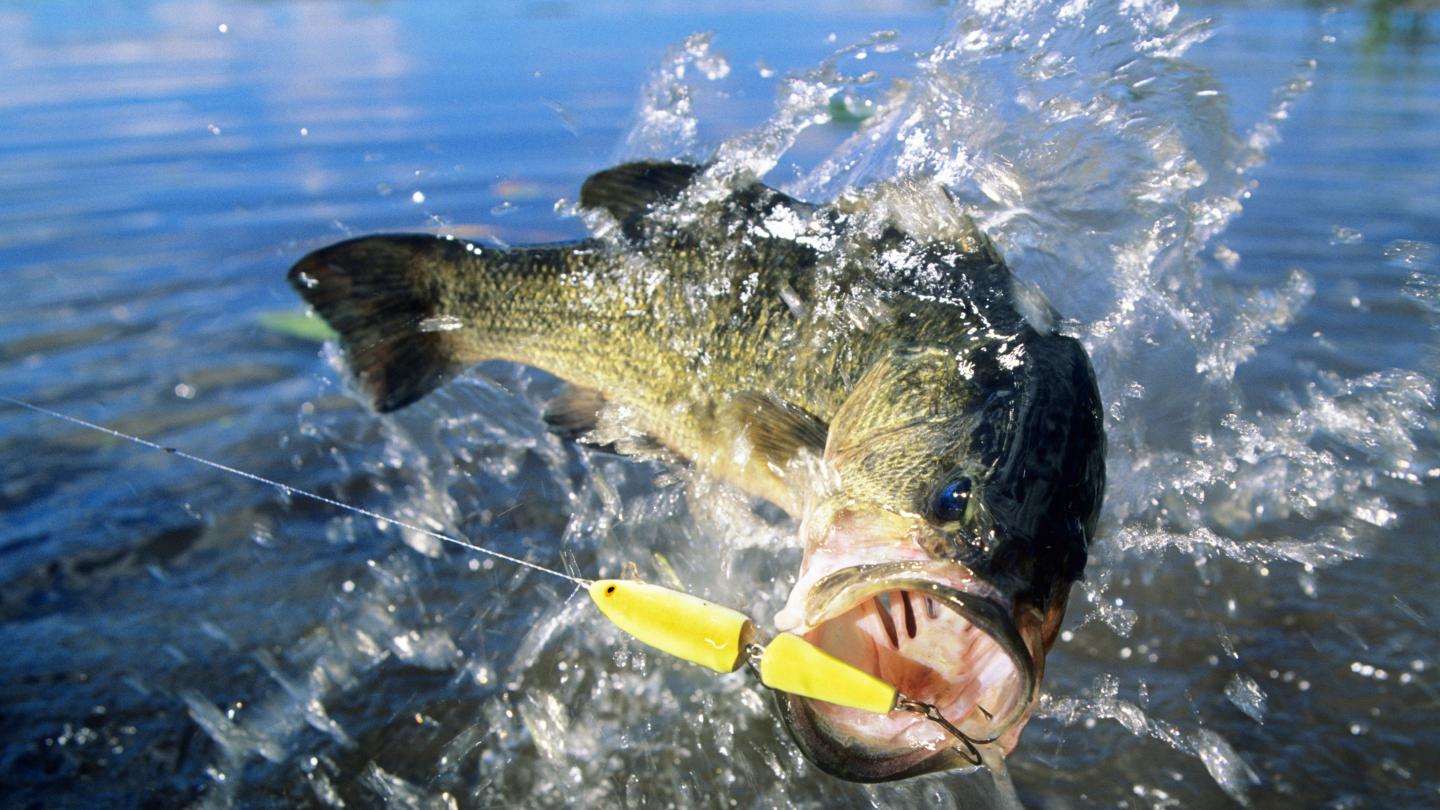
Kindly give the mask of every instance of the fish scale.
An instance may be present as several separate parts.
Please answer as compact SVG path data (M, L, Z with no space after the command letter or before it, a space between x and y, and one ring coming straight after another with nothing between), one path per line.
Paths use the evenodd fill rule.
M1080 575L1098 515L1104 480L1101 410L1093 374L1080 344L1051 328L1057 320L1037 291L1025 292L1038 326L1018 311L1015 281L997 252L941 188L912 180L851 193L830 207L800 202L754 181L725 182L697 166L643 161L604 170L586 181L579 196L598 236L577 242L498 250L443 236L365 236L315 251L291 269L296 289L335 330L360 386L382 412L405 406L469 365L503 359L545 369L573 387L549 407L551 424L577 436L622 415L621 428L658 442L710 475L778 505L798 519L803 558L790 599L775 621L826 654L905 680L910 698L973 725L971 738L1015 741L1034 703L1045 653L1058 631L1070 585ZM792 694L780 699L780 713L805 754L828 772L860 781L890 779L974 764L920 717L878 720ZM900 632L907 628L903 594L922 595L940 607L923 636L892 644L880 622L859 623L857 604L892 593ZM1001 704L982 708L971 684L980 673L992 676ZM917 206L946 227L914 234L906 206Z

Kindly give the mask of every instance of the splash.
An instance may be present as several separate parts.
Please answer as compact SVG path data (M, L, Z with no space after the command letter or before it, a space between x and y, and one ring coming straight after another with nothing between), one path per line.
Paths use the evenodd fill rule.
M1218 732L1204 727L1188 730L1178 724L1152 717L1134 703L1119 697L1119 681L1115 675L1100 676L1088 691L1080 696L1056 699L1048 697L1042 705L1042 711L1068 726L1078 723L1093 725L1094 721L1102 719L1115 721L1132 734L1154 738L1176 750L1199 758L1221 789L1240 804L1246 804L1248 787L1258 781L1258 777L1237 751Z
M934 177L961 201L1017 272L1066 316L1060 328L1085 342L1101 378L1112 471L1102 535L1067 635L1125 644L1102 667L1152 664L1179 647L1130 637L1154 631L1134 604L1135 581L1178 563L1185 586L1209 584L1221 569L1262 579L1283 565L1312 580L1316 570L1362 556L1376 535L1397 521L1397 497L1435 475L1434 449L1421 440L1434 408L1433 370L1384 369L1351 375L1315 370L1285 396L1262 397L1243 377L1316 297L1315 281L1299 268L1268 286L1235 280L1243 258L1220 240L1254 190L1251 176L1284 133L1284 121L1314 80L1313 60L1280 79L1267 111L1249 128L1235 125L1221 80L1186 55L1213 30L1167 2L974 2L957 6L937 42L914 50L887 31L841 47L812 68L775 75L773 112L759 125L717 137L700 111L741 73L706 34L676 44L646 86L622 156L710 160L700 199L761 177L804 200L832 200L865 185ZM465 632L426 617L413 562L398 554L381 560L326 626L335 638L269 666L280 686L238 725L190 695L191 713L225 753L218 770L231 774L311 729L342 745L357 736L323 711L389 660L450 675L478 706L469 729L446 732L430 779L402 778L370 764L366 783L374 795L409 806L446 806L446 791L463 791L474 804L697 804L721 794L741 804L823 806L866 799L878 804L1000 801L984 784L908 784L860 789L820 779L787 744L754 684L658 664L560 591L526 577L498 578L482 563L472 570L488 587ZM402 481L379 493L399 516L420 525L463 529L588 573L636 567L642 575L766 617L781 607L798 555L779 516L691 473L572 448L546 433L535 413L553 390L521 376L468 379L389 424L384 457L370 464ZM1123 674L1102 675L1088 687L1056 665L1041 713L1076 748L1099 720L1189 757L1230 797L1243 803L1259 779L1244 750L1198 716L1120 698ZM1413 273L1405 294L1418 305L1440 313L1431 248L1410 241L1386 248ZM1254 677L1237 672L1209 689L1226 705L1260 722L1268 697ZM1238 668L1242 657L1220 619L1204 642ZM323 763L305 771L318 799L339 807ZM486 627L505 615L523 632L496 638ZM427 560L441 555L432 540L404 537ZM349 542L353 519L336 520L337 542ZM900 213L927 222L934 214L914 204ZM534 491L507 484L523 475Z
M687 91L647 97L637 130L649 134L642 150L632 139L625 157L709 158L713 196L760 177L807 201L835 199L858 187L915 177L935 178L962 201L1016 272L1049 296L1094 357L1107 410L1111 478L1104 529L1079 625L1095 621L1124 638L1140 618L1119 596L1130 573L1147 558L1188 556L1203 582L1206 561L1239 562L1269 577L1271 564L1299 566L1297 577L1313 599L1315 570L1364 555L1378 533L1395 524L1400 486L1418 486L1437 469L1433 450L1422 441L1435 401L1434 381L1420 371L1391 368L1351 376L1318 370L1289 395L1276 399L1247 385L1241 370L1262 359L1272 339L1294 325L1316 294L1315 280L1297 267L1271 286L1235 281L1242 257L1220 239L1256 188L1252 176L1283 136L1285 121L1316 80L1317 60L1304 58L1277 84L1262 116L1247 127L1236 126L1222 81L1185 55L1213 32L1208 20L1185 20L1176 4L1162 1L1115 4L961 2L937 44L887 64L885 73L857 56L896 51L888 31L839 50L818 65L777 80L775 112L764 124L703 148ZM1219 786L1241 803L1258 776L1218 732L1145 718L1137 707L1089 702L1090 711L1199 759ZM1264 693L1253 678L1236 673L1224 694L1257 722L1265 711ZM1407 268L1433 265L1433 245L1402 239L1386 246L1386 256ZM858 121L851 134L818 155L796 147L810 132ZM1436 284L1423 270L1415 270L1404 294L1433 311ZM1215 640L1238 658L1222 630Z
M892 40L886 32L838 52L816 68L785 78L777 89L776 113L765 124L715 145L709 176L722 189L780 169L803 131L831 122L830 100L861 89L881 100L859 130L809 167L787 166L799 176L783 187L805 200L827 199L858 186L918 175L937 179L965 203L1017 272L1049 295L1090 351L1100 373L1112 446L1111 533L1129 551L1201 553L1206 548L1241 561L1289 559L1310 564L1333 562L1364 551L1353 524L1386 525L1386 499L1332 443L1365 452L1379 468L1414 483L1435 463L1415 442L1435 398L1431 380L1415 372L1392 368L1353 378L1320 372L1287 403L1255 407L1236 373L1294 321L1316 292L1312 278L1296 268L1274 287L1236 285L1222 272L1242 259L1216 239L1242 210L1254 186L1247 176L1264 162L1292 108L1313 83L1316 60L1306 59L1277 87L1265 116L1244 132L1233 124L1220 80L1184 55L1211 33L1207 20L1184 21L1174 3L978 3L958 6L945 35L877 93L875 71L846 72L857 54ZM638 129L657 128L683 147L658 153L666 157L694 157L694 121L686 104L647 97ZM1385 254L1409 267L1434 251L1426 243L1399 240ZM1433 279L1417 270L1406 294L1433 309ZM1263 532L1294 517L1307 521L1303 531ZM1257 531L1272 537L1265 543L1235 540ZM657 156L653 149L627 151L625 156Z

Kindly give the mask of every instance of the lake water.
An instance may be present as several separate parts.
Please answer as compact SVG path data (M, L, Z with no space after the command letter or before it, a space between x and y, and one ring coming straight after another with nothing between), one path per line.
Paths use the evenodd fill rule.
M786 522L678 469L581 450L545 433L537 411L558 388L546 375L489 365L400 414L377 418L349 391L283 275L308 250L367 231L443 231L498 245L576 238L586 231L569 206L586 174L628 157L729 160L809 200L905 173L937 175L970 207L1018 273L1042 287L1091 350L1107 404L1111 478L1101 537L1046 672L1046 698L1008 766L1021 800L1031 807L1422 806L1440 805L1439 587L1440 472L1433 393L1440 362L1440 19L1383 3L1371 5L1099 3L675 3L77 2L0 2L0 392L584 576L618 574L625 565L768 619L784 598L798 561ZM829 779L801 759L752 679L714 676L624 643L565 583L48 417L4 404L0 409L0 792L12 807L972 806L998 800L985 772L866 787Z

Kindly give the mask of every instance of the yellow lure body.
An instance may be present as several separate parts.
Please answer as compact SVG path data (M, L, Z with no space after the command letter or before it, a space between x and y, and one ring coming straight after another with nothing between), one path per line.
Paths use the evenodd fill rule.
M782 632L765 648L760 665L761 680L766 686L777 690L877 714L887 714L895 708L898 692L895 687L829 654L795 634Z
M750 620L743 614L685 593L642 582L609 579L595 581L589 587L589 594L601 611L616 625L639 640L666 653L722 673L733 672L743 663L746 645L752 640L754 633Z

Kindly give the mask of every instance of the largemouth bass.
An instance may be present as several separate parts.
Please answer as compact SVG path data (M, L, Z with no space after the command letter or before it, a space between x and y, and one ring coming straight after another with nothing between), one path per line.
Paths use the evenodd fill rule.
M556 428L581 434L617 422L753 496L771 501L796 518L804 556L792 593L774 622L938 709L970 738L1012 751L1036 701L1047 652L1058 634L1071 585L1082 573L1100 509L1105 475L1101 405L1091 365L1079 342L1056 332L1057 315L1039 291L1012 276L995 249L942 188L920 181L885 183L845 195L829 206L804 203L756 182L727 184L698 166L642 161L600 172L584 182L579 201L598 233L587 241L502 250L447 237L402 235L361 237L314 252L296 264L289 277L305 300L334 328L358 384L380 412L404 407L475 362L500 358L545 369L574 386L546 411ZM914 714L875 715L790 695L778 695L780 714L804 755L830 774L857 781L880 781L970 765L973 761L940 726Z

